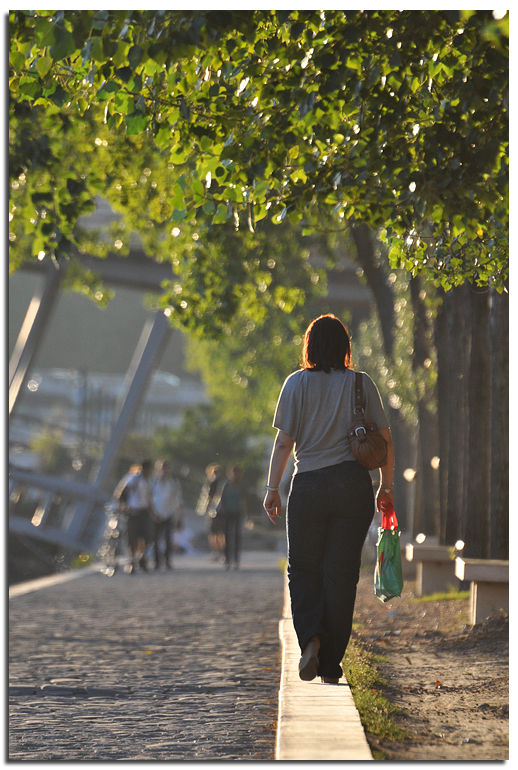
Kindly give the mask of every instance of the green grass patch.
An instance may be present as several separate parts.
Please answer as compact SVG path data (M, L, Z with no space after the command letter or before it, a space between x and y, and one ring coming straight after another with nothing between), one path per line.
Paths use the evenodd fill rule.
M438 592L418 597L413 597L412 601L420 603L427 602L449 600L465 600L470 598L470 590L462 591L458 591L454 589L446 592Z
M377 656L367 650L359 640L353 638L350 642L343 660L344 672L351 689L355 705L359 713L362 724L365 730L375 736L392 740L403 740L407 734L393 720L394 715L403 713L402 709L391 704L383 695L383 688L387 685L376 666Z

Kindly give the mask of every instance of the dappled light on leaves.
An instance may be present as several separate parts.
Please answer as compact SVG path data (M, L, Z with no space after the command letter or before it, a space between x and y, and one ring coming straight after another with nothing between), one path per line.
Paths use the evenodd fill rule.
M225 224L253 234L266 218L280 228L299 223L317 230L326 217L337 227L361 221L382 233L392 266L402 266L412 274L425 270L445 291L467 280L502 290L507 276L507 145L508 15L487 11L74 11L21 11L10 12L10 89L12 174L27 174L26 210L47 211L47 223L37 217L25 255L43 250L61 259L73 245L86 245L75 230L77 220L112 183L121 185L121 207L126 209L141 188L150 199L145 220L136 205L131 209L144 242L157 222L182 223L204 219L210 227ZM151 163L141 165L154 173L133 175L128 197L119 164L112 180L98 156L95 163L85 157L93 148L118 155L113 143L125 144L124 160L131 167L141 159L130 156L133 139L161 154L172 176L162 194ZM91 122L91 140L85 146L77 141L82 122ZM70 157L85 158L74 167L66 166ZM20 223L11 230L18 246Z

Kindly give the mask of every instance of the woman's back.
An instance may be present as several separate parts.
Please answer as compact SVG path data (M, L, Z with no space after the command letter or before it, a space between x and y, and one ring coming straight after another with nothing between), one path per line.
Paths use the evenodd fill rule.
M280 394L273 424L278 430L272 450L263 506L271 522L276 525L282 515L283 505L279 489L292 449L295 456L295 470L287 500L288 580L294 627L300 648L299 678L309 682L319 675L324 683L337 684L343 673L341 663L350 637L363 544L374 513L374 495L369 471L355 459L349 449L348 434L354 420L356 372L350 370L351 350L349 334L343 323L331 313L315 318L308 326L304 335L300 370L291 374L285 381ZM392 488L394 456L387 422L377 388L368 375L361 373L365 421L377 424L387 442L387 463L381 469L381 482L377 500L393 502Z
M333 369L328 373L321 370L302 369L293 373L286 379L280 394L273 425L286 433L295 443L295 474L337 464L345 460L354 460L347 441L347 432L353 420L354 406L354 388L355 372L349 369ZM381 428L388 425L377 388L368 375L362 372L365 400L365 412L367 420L374 422Z

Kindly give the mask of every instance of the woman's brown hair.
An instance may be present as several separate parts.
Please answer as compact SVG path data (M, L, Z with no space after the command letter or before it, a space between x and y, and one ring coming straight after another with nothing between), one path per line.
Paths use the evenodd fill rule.
M312 321L307 328L304 336L302 352L302 361L301 368L311 370L322 370L329 373L331 369L344 369L349 368L351 359L351 350L349 334L344 324L333 314L326 314L320 316Z

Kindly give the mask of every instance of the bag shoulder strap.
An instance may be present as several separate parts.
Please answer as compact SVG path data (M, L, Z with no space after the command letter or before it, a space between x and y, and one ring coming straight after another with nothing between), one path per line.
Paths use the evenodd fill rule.
M363 392L363 385L362 376L360 372L355 372L355 408L354 410L355 414L363 414L365 410L365 406Z

